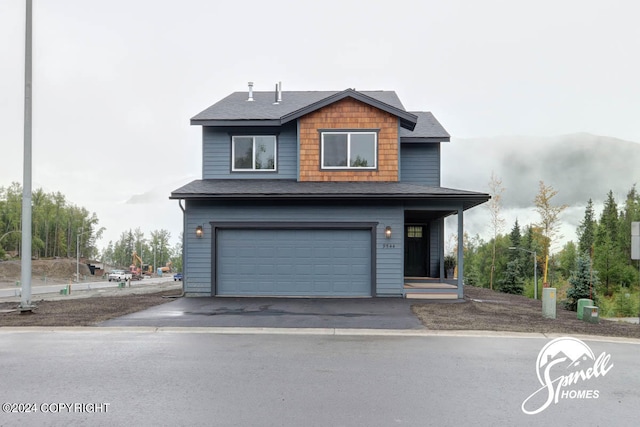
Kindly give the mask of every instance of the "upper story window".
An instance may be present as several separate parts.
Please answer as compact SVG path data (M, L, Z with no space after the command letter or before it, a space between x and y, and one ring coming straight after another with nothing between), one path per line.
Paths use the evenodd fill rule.
M276 171L276 136L232 136L232 171Z
M321 161L322 169L377 169L377 132L369 131L335 132L331 131L325 131L321 133Z

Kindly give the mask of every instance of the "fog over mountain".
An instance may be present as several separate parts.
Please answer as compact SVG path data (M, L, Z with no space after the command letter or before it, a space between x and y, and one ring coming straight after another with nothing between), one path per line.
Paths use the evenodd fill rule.
M619 205L623 203L629 189L640 181L640 144L609 137L579 133L552 137L524 137L520 136L465 139L452 139L451 143L442 143L442 186L488 192L488 183L493 170L505 189L503 196L503 215L508 222L503 232L508 232L517 217L522 226L539 220L533 208L533 201L539 189L539 180L559 191L553 201L557 204L566 204L570 206L562 214L564 240L575 240L575 229L584 216L584 209L588 200L593 199L597 217L599 217L603 200L611 189ZM471 234L486 234L488 230L487 207L478 207L468 212L465 218L467 228Z

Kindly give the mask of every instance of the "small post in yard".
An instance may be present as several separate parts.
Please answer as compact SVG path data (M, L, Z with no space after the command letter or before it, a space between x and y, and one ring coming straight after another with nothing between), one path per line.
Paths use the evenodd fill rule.
M639 273L640 271L640 222L631 222L631 260L639 260ZM640 320L640 301L639 304L639 311L638 315ZM638 288L639 297L640 299L640 282L639 284L639 290Z
M554 288L547 287L543 289L542 307L543 317L547 318L556 319L556 289Z

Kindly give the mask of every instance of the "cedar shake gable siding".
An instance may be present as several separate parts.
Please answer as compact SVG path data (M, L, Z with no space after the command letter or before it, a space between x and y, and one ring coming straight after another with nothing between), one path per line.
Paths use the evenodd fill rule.
M333 181L337 182L352 181L374 181L387 182L398 181L398 117L352 98L346 98L299 118L300 146L300 181ZM378 130L377 163L377 170L321 170L320 140L321 136L319 130L357 130L355 129L372 130Z

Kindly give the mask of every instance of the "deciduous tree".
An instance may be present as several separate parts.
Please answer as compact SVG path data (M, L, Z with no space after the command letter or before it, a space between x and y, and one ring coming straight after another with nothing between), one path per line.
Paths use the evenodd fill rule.
M492 171L491 177L489 183L489 190L491 197L487 204L487 206L490 212L490 221L493 237L493 241L491 259L491 265L489 285L490 289L493 289L493 284L495 272L496 258L496 244L498 235L503 229L505 222L504 218L501 216L502 200L502 193L506 190L502 185L502 180Z

